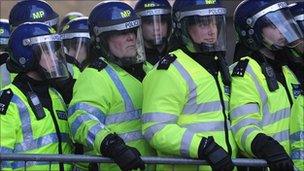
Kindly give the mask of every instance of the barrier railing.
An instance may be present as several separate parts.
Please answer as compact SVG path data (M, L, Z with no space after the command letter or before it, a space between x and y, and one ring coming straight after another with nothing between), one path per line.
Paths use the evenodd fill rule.
M63 163L82 163L80 162L89 163L113 163L113 161L109 158L102 157L98 156L78 155L56 155L24 154L0 154L0 166L3 161L24 161L25 163L31 161L47 162L54 163L58 162ZM157 164L180 165L208 165L208 162L204 160L191 159L181 158L156 157L155 157L142 157L143 161L147 164ZM252 167L267 167L267 163L265 160L257 159L253 159L235 158L237 159L233 159L233 163L237 166Z

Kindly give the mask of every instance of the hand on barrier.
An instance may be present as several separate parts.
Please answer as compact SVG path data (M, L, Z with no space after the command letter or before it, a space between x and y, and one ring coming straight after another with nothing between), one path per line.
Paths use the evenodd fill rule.
M140 152L135 148L126 145L122 139L116 134L108 134L110 135L106 136L102 143L100 148L101 152L105 157L109 157L113 159L116 164L120 167L120 169L124 171L128 171L134 169L139 169L144 170L145 168L145 164L141 158L140 157Z
M199 159L207 160L212 168L213 170L220 171L229 171L233 170L234 166L233 162L232 164L231 156L220 146L214 141L213 137L209 136L211 137L206 138L202 138L201 143L200 141L199 149L198 153Z
M271 171L281 171L279 170L286 171L293 171L293 165L294 165L292 161L281 145L275 140L273 138L261 133L257 135L254 139L252 143L252 152L259 158L265 159L267 162Z

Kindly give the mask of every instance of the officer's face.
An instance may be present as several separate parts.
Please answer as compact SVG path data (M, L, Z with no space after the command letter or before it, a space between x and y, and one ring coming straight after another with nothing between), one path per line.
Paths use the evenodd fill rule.
M144 40L160 40L164 37L167 37L168 25L167 21L153 20L145 20L144 22L143 20L142 26L143 36ZM145 45L149 45L148 46L150 45L146 43Z
M286 46L287 42L286 40L280 31L274 26L267 26L262 29L262 34L265 42L271 45L276 45L282 47Z
M43 53L42 51L41 58L39 64L50 73L55 70L56 70L57 65L56 64L58 63L57 59L58 61L57 57L53 57L57 55L56 54L52 52L48 51L44 51Z
M215 21L212 21L207 24L203 23L199 23L188 26L188 32L194 42L199 44L202 43L212 44L216 43L218 34L217 36L218 31L217 26Z
M129 32L127 33L119 34L115 34L109 37L108 41L109 49L113 55L120 58L127 57L132 57L136 55L137 54L136 47L136 36L134 32Z
M88 54L87 53L87 46L84 44L78 44L77 47L77 49L76 49L72 47L68 49L68 54L73 57L75 57L78 62L81 63L85 60Z

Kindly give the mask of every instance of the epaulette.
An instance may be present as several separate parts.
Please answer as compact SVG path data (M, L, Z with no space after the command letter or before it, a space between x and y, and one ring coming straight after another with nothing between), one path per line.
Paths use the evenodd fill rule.
M174 55L171 54L167 55L161 58L158 64L157 69L158 70L167 70L171 64L172 63L176 60L177 57Z
M243 59L245 60L240 60L236 66L234 68L231 76L233 77L237 76L239 77L243 77L245 73L249 60L250 59Z
M5 89L7 90L3 90L1 95L0 98L0 114L5 115L9 105L13 96L13 91L12 93L11 89Z
M107 63L103 61L104 60L97 58L99 59L94 60L89 66L91 68L97 69L99 71L103 70L107 65Z

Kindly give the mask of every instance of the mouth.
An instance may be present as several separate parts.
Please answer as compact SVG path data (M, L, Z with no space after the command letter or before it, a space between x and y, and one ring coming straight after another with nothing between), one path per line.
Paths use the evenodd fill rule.
M215 43L216 39L214 38L208 38L210 39L205 39L205 42L208 43Z

